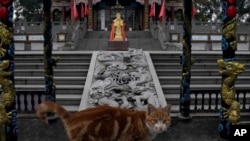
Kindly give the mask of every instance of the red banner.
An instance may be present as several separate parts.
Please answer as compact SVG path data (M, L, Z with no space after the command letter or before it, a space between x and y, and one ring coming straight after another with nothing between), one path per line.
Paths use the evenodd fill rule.
M81 18L84 18L85 14L84 5L85 4L81 3Z
M152 3L151 6L149 17L155 16L155 3Z
M73 3L71 9L71 16L75 19L76 19L78 18L78 14L75 0L73 0Z
M163 0L163 2L161 6L161 9L159 14L159 18L163 18L161 17L165 16L165 0Z
M196 13L196 8L195 4L193 4L192 9L192 17L195 17Z
M85 15L88 15L89 13L88 9L88 5L86 3L85 6Z

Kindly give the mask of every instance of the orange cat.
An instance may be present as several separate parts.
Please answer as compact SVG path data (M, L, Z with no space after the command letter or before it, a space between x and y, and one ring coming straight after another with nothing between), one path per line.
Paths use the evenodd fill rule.
M157 134L162 132L166 130L170 126L171 122L170 111L171 105L167 105L166 107L162 108L156 108L150 104L148 104L148 112L117 108L108 106L99 106L92 108L73 113L68 112L64 108L57 104L53 102L46 101L42 103L38 106L37 112L37 116L45 120L46 120L46 113L51 112L56 113L60 117L63 122L67 132L70 141L151 141Z

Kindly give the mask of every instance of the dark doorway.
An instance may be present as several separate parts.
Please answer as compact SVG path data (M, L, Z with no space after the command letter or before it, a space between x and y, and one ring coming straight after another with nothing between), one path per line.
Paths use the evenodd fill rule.
M119 3L123 8L121 11L122 17L124 19L125 25L126 26L125 29L127 30L131 29L136 30L141 30L142 24L142 20L143 6L135 1L136 0L120 0ZM116 0L102 0L102 1L93 6L94 14L94 30L110 30L111 28L112 21L114 18L114 14L112 11L112 7L116 5Z

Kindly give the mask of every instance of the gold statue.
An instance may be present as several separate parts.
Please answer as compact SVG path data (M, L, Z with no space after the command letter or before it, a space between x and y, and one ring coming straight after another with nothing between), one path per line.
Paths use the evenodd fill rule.
M111 42L112 40L117 41L121 41L125 40L126 36L125 38L125 33L124 22L122 18L121 20L121 13L116 13L116 19L113 20L111 32L110 38Z
M218 59L217 62L217 63L221 68L221 70L219 72L221 75L228 76L223 79L222 86L221 95L223 100L229 107L229 109L225 109L227 110L223 113L224 115L224 117L228 118L231 123L237 123L240 119L240 104L239 102L235 100L235 93L236 95L235 88L235 80L237 79L238 75L244 72L245 70L245 65L237 62L227 62L222 59Z

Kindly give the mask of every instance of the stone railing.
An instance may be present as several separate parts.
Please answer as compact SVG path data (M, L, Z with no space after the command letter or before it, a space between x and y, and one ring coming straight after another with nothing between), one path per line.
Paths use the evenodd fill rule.
M191 113L215 113L217 114L220 107L220 90L192 90L191 93ZM36 110L37 105L43 101L45 100L45 96L44 91L17 91L16 94L16 108L20 116L29 116L26 114L34 114ZM246 90L237 90L236 93L236 99L241 102L241 109L242 115L249 113L250 108L249 103L247 100L250 94L249 93L249 89L244 89Z
M222 27L221 23L209 23L193 22L192 25L192 50L221 50L221 47ZM166 24L165 28L163 29L161 25L162 24L155 24L151 23L150 26L150 30L154 38L159 39L163 48L167 50L181 50L182 43L181 45L183 30L183 23L181 22L173 22L175 23L170 23ZM250 23L239 23L237 28L238 42L238 50L247 51L250 49Z
M16 48L16 50L43 50L43 40L44 42L43 33L43 23L41 22L29 22L25 23L15 23L14 32L14 37ZM72 26L68 23L57 22L53 22L52 24L53 50L61 50L62 47L69 46L73 51L74 49L74 43L76 43L79 39L83 38L87 30L87 26L86 21L87 23L86 19L83 23L78 22L76 26Z

